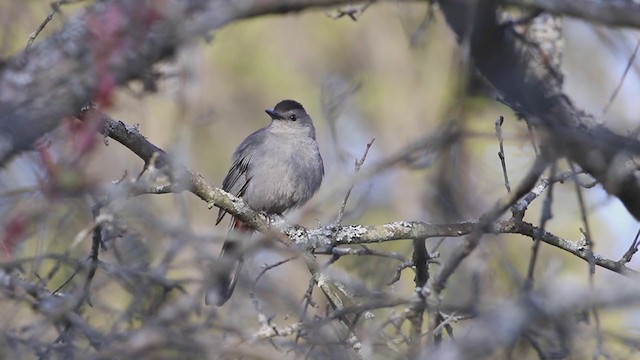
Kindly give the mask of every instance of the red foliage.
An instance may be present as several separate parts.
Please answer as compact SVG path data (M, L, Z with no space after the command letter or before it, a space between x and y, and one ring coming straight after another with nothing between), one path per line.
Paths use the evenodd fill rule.
M117 85L116 80L110 70L110 63L113 58L122 54L123 46L123 41L122 37L124 28L126 25L126 17L120 5L116 3L106 3L106 9L99 15L92 14L87 21L89 25L90 33L94 47L94 58L96 66L96 74L98 78L98 84L95 98L95 102L102 106L109 107L113 102L113 95Z
M102 124L102 120L98 118L92 118L85 121L80 121L75 118L69 118L67 123L71 138L73 147L72 149L75 156L79 157L88 153L93 150L98 142L98 132Z
M43 142L38 142L36 145L36 149L44 167L44 168L49 176L53 176L56 172L56 168L52 157L50 151L50 144Z
M4 257L11 257L16 247L22 240L26 227L26 219L22 214L17 214L8 221L5 226L4 231L0 245L0 249Z
M91 41L95 44L93 53L96 67L97 87L94 101L100 106L107 107L113 104L113 96L118 84L117 78L113 74L110 67L113 63L122 61L128 51L134 51L141 46L140 41L144 41L145 35L157 21L164 17L158 9L164 5L164 0L141 2L133 9L124 8L122 4L114 3L105 3L105 9L99 14L91 14L87 20L90 30Z

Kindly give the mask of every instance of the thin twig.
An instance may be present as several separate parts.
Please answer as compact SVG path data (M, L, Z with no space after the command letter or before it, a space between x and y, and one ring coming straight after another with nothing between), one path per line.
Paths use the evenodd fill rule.
M430 258L429 254L426 248L425 239L415 239L413 242L414 249L412 259L415 266L415 290L418 296L418 301L411 303L409 314L407 317L411 324L410 335L410 358L417 358L421 349L421 344L423 320L423 315L426 308L426 300L424 288L429 279L429 275L428 262Z
M434 9L436 1L432 0L428 2L426 13L422 20L418 26L411 34L409 38L411 47L416 48L424 44L425 36L430 25L433 21L435 17L435 13Z
M359 249L346 247L334 247L330 249L326 249L315 251L314 250L314 254L329 254L334 255L340 257L345 255L368 256L374 256L388 258L406 262L407 258L400 254L395 252L390 252L372 249L361 244L362 248Z
M459 321L472 319L476 316L472 315L458 315L455 311L448 315L444 314L441 312L440 314L444 319L438 326L434 331L438 332L442 330L442 328L446 328L448 324L460 322ZM449 336L453 339L453 333L448 330L447 330L449 332Z
M529 121L525 119L525 120L529 134L532 146L535 154L539 157L540 153L537 143L536 144L534 129L532 125Z
M631 245L619 261L619 263L624 264L626 264L630 262L633 256L638 250L640 234L640 229L639 229Z
M261 277L267 272L288 262L298 257L296 256L298 255L291 257L269 265L265 265L261 271L256 277L252 284L249 294L250 297L254 306L254 308L258 315L258 321L261 325L261 330L259 331L264 331L264 329L277 329L271 325L271 318L266 316L259 303L257 298L255 296L255 289L258 282Z
M462 244L457 247L446 263L444 263L434 280L431 286L432 290L432 295L437 297L444 288L447 281L463 260L476 248L485 232L489 230L494 221L512 205L519 199L531 190L546 168L548 163L545 157L538 157L528 173L520 183L515 192L510 193L507 198L496 202L492 210L482 216L469 235Z
M93 306L91 301L90 290L91 284L96 272L99 260L99 251L102 244L102 235L103 223L98 221L97 219L100 213L101 205L97 204L92 207L92 214L97 224L94 228L92 238L92 245L89 260L89 267L83 289L84 293L83 294L87 302L91 306Z
M316 282L314 277L312 277L309 282L308 287L302 299L304 303L299 316L300 322L303 323L306 319L309 306L316 308L317 304L314 302L312 297ZM294 340L294 344L297 344L302 334L298 331Z
M440 311L435 311L430 317L429 322L429 334L431 334L433 338L433 343L437 345L442 342L442 334L441 329L444 319Z
M534 280L534 272L541 241L540 237L536 237L533 244L527 273L527 277L524 284L524 290L528 292L533 288ZM541 215L540 228L544 232L547 223L552 217L553 187L555 182L551 182L548 189L546 198L545 198ZM557 169L557 164L555 161L551 166L549 178L553 179L555 177Z
M608 111L618 94L623 84L640 48L640 39L636 40L636 45L628 61L624 71L617 85L608 101L605 105L602 111L601 116L603 117Z
M395 276L385 285L389 286L395 283L400 280L401 274L404 269L410 268L414 266L414 265L413 261L407 261L398 265L396 269L396 273Z
M347 192L343 201L335 222L338 225L342 223L345 211L346 206L351 193L355 185L356 184L352 184ZM367 145L364 153L360 160L356 160L354 168L355 168L355 175L359 172L361 167L364 163L368 154L370 148L375 140L375 136Z
M352 21L356 22L359 18L365 11L375 0L370 0L363 5L358 7L351 4L344 8L338 9L335 14L327 14L332 20L336 20L345 16L349 17Z
M36 38L44 29L53 18L53 17L57 12L59 9L60 1L53 3L52 4L52 10L39 26L29 35L27 43L25 49L29 49L32 45Z
M589 226L585 202L582 194L582 190L577 180L577 170L573 162L569 161L570 168L575 174L574 179L575 189L581 213L582 221L584 226L585 244L588 250L589 280L589 285L592 290L594 289L594 275L596 270L595 261L593 254L593 240L591 231ZM593 314L595 326L596 344L596 354L594 354L594 359L604 353L603 344L603 337L601 329L601 324L597 307L594 304L591 308Z
M259 279L269 271L286 263L297 258L299 256L297 255L290 257L272 264L266 265L263 268L260 272L256 277L252 285L252 289L256 289L255 288Z
M61 0L51 3L52 11L48 15L34 31L29 35L27 44L25 49L29 49L37 37L44 29L48 24L53 19L54 15L60 11L60 6L65 4L74 3L80 2L85 0Z
M263 275L267 272L288 262L298 257L298 255L293 256L272 264L267 265L263 266L263 268L253 281L249 294L254 303L254 305L257 311L260 312L257 300L255 297L255 290L258 282Z
M508 193L512 191L509 183L508 172L507 172L505 156L503 143L504 141L502 134L502 126L504 121L504 117L500 116L495 123L495 127L496 135L499 141L499 148L498 157L500 158L503 174L504 179L504 183Z

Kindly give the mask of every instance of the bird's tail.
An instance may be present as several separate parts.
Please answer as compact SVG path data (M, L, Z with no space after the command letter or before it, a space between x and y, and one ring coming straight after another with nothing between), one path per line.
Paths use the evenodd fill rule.
M229 239L229 235L227 235L220 254L219 259L220 266L217 266L213 278L214 285L205 295L205 304L215 303L217 307L223 305L231 296L234 290L241 269L244 261L243 259L242 248L238 241L238 233L243 233L249 236L253 229L237 219L233 218L230 227L229 234L236 232L235 239Z

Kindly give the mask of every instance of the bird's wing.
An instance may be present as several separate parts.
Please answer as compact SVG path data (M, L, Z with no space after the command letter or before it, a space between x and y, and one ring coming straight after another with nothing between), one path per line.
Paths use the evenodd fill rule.
M248 176L247 171L249 166L250 156L246 155L235 159L228 173L224 179L222 189L227 192L237 197L242 197L249 183L250 179ZM226 211L220 208L216 221L216 225L221 221L226 213Z

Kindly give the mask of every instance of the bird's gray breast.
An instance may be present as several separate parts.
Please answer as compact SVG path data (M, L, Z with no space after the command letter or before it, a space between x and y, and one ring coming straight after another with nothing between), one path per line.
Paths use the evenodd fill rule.
M273 135L251 157L247 175L249 182L243 198L251 208L268 213L282 213L287 210L303 204L313 196L320 186L324 173L323 165L317 143L313 138L307 136L291 137Z

